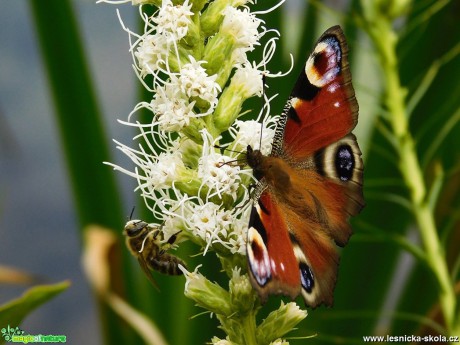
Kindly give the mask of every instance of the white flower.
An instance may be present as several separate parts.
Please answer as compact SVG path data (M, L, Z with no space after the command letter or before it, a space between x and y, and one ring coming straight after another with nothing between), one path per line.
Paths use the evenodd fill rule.
M259 41L260 35L258 31L258 27L263 21L258 18L246 8L242 10L229 6L221 13L225 16L220 30L226 32L233 36L236 42L238 48L242 48L245 51L252 51L255 45L259 45Z
M174 84L174 82L170 83L166 83L162 86L157 86L155 95L151 103L151 109L156 117L156 123L158 123L161 129L168 132L175 131L179 131L190 124L191 118L201 116L194 113L193 109L195 101L190 103L187 97L180 92Z
M230 157L218 154L208 156L202 156L199 161L198 176L203 180L203 184L210 188L210 190L220 197L224 194L229 194L235 199L240 180L241 180L239 174L240 170L240 166L232 166L232 163L227 164L225 163L231 161Z
M153 74L160 66L160 64L164 63L169 52L169 48L166 37L162 35L156 34L147 34L142 37L142 39L138 45L135 53L134 54L137 60L137 64L139 71L140 76L144 77L148 74Z
M232 215L230 211L221 209L221 206L207 201L206 203L199 205L192 203L188 204L190 217L187 220L188 227L193 234L203 240L206 244L204 255L213 243L225 243L231 231L231 227L233 220Z
M182 159L180 151L174 151L176 152L160 153L155 163L150 165L149 174L149 179L148 183L156 188L161 188L170 187L173 182L178 179L178 171L185 169Z
M239 120L235 121L234 127L230 128L230 132L234 139L232 147L237 150L246 150L248 145L255 149L259 149L264 155L268 155L271 151L275 131L274 127L279 117L267 117L267 121L261 122L253 120L243 121Z
M193 12L190 11L192 5L187 0L181 5L173 5L171 0L164 0L161 7L156 15L152 17L142 16L145 23L145 33L141 36L136 35L126 28L124 29L131 35L139 37L132 47L132 51L137 46L136 51L133 53L137 60L137 67L142 78L148 74L152 74L160 68L162 64L168 63L175 58L174 54L177 54L177 42L181 39L186 36ZM170 52L172 46L175 53ZM156 24L152 26L152 22Z
M244 200L244 204L235 207L241 207L241 211L236 210L233 214L233 223L231 236L228 237L227 243L223 243L224 246L229 249L232 254L239 254L245 256L246 254L247 233L249 220L249 216L252 208L252 204Z
M221 197L225 194L232 196L234 200L241 180L239 175L240 171L240 167L229 162L233 160L230 156L225 156L216 151L215 146L219 140L213 140L212 136L205 130L202 130L203 146L203 153L199 160L197 176L202 179L202 186L205 186L209 188L208 197L209 198L215 195Z
M205 247L203 255L207 253L208 249L217 243L229 250L233 254L237 254L246 255L246 236L249 217L251 210L251 205L245 197L240 203L230 210L224 209L222 205L219 205L208 200L203 200L196 198L190 198L182 203L184 206L177 216L181 218L185 227L192 235L201 239Z
M243 67L237 68L233 77L232 78L232 83L236 83L241 86L244 90L245 97L248 98L255 96L261 97L263 93L263 83L262 72L253 67L249 64L245 64Z
M155 190L165 188L170 188L173 182L179 179L181 174L182 174L187 170L183 163L180 151L176 150L172 150L169 152L163 152L158 155L154 153L147 153L145 149L140 145L140 150L136 150L126 145L117 142L117 148L127 155L136 165L135 171L131 172L112 164L116 170L119 170L128 174L134 177L138 180L138 187L143 191L144 195L153 195Z
M171 41L178 41L187 35L188 26L191 22L190 17L194 14L191 10L192 5L187 0L181 5L174 5L171 0L163 0L158 14L152 18L152 21L157 24L156 29L158 33L166 36Z
M274 341L269 344L270 345L289 345L289 342L285 341L287 340L282 339L278 339Z
M170 79L162 85L157 82L154 97L150 104L152 112L156 115L156 121L164 131L179 131L183 128L189 125L192 118L201 117L211 113L217 103L217 96L220 91L220 87L215 81L217 76L208 76L205 69L201 65L202 61L197 62L194 58L190 56L191 63L185 64L179 73L169 73ZM191 98L198 98L209 103L209 107L204 113L196 113L194 109L197 100L191 100Z
M230 341L227 339L221 339L217 337L213 337L211 341L212 341L212 345L236 345L235 343Z
M208 102L211 104L211 108L213 109L217 103L217 98L218 94L221 90L220 86L216 83L217 75L208 76L205 69L200 65L206 62L204 61L197 61L191 56L189 56L191 62L183 66L180 71L178 79L178 86L183 93L190 97L196 97Z

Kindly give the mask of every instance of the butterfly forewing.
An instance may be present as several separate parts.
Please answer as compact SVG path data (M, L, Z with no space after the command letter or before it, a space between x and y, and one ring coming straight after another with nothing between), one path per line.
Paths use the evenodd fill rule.
M358 106L352 85L348 61L348 49L341 27L335 26L326 31L320 38L317 43L294 87L290 99L291 106L285 114L285 125L278 126L277 131L283 132L283 148L289 156L300 160L307 157L317 150L323 148L347 135L356 126L358 118Z

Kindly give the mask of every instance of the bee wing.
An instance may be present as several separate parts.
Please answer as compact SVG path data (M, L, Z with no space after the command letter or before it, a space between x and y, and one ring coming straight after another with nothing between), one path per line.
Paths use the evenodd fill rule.
M139 256L138 259L139 264L148 279L155 288L159 291L160 291L159 287L154 278L151 270L149 269L147 264L145 260L142 256Z

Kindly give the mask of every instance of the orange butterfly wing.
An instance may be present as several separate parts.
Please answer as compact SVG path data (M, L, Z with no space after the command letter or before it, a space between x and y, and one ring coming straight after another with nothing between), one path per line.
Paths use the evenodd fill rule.
M358 106L351 81L351 76L348 61L348 50L343 32L338 25L326 31L319 39L305 66L304 70L299 77L291 94L291 106L288 111L285 126L279 126L277 136L283 136L283 148L290 157L301 159L322 148L346 136L356 126L358 119Z
M255 194L258 204L252 211L248 235L248 259L251 281L264 301L269 294L284 294L294 298L301 293L306 303L313 308L321 304L332 305L339 258L336 245L345 246L352 232L347 218L358 213L364 205L362 190L362 173L363 167L360 150L351 131L357 124L358 106L354 95L347 58L348 51L342 31L338 26L326 31L319 39L294 88L289 102L277 128L271 156L266 157L248 147L248 163L260 181Z

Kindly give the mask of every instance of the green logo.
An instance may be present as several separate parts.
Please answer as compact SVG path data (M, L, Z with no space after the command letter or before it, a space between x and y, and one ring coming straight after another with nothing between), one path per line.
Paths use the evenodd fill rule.
M24 333L24 331L23 331L18 327L13 328L8 325L8 327L6 328L2 328L1 330L2 336L6 341L11 342L13 336L22 336Z
M9 324L6 328L1 329L2 336L6 341L14 343L21 343L25 344L32 343L66 343L66 336L62 335L41 335L43 334L36 335L24 334L25 332L18 327L12 327L11 328Z

